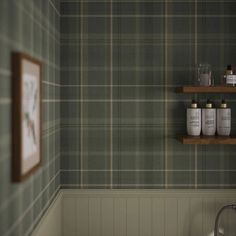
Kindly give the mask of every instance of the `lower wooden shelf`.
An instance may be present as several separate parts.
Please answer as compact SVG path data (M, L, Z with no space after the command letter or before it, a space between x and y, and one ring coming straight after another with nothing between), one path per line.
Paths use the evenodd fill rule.
M214 144L218 144L235 145L236 143L236 136L196 136L182 135L178 135L177 138L182 144L200 144L205 145Z

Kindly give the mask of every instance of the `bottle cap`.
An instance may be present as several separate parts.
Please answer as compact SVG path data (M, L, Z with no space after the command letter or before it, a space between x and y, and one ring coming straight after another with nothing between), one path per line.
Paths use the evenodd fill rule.
M233 73L232 65L230 63L228 66L227 64L226 75L232 75Z
M191 108L197 108L197 102L193 99L191 104Z
M209 99L208 101L207 99L206 108L212 108L212 103Z
M221 108L227 108L227 103L224 101L226 100L222 100L220 107Z

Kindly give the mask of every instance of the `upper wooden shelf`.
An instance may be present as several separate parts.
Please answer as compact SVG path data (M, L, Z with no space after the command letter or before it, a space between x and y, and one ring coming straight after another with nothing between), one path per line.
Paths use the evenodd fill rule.
M197 137L185 135L178 135L177 138L182 144L200 144L204 145L215 144L224 144L235 145L236 143L236 136L224 136L226 137L220 136L197 136Z
M177 87L176 90L177 93L236 93L236 85L235 87L227 86L212 86L208 87L202 86L184 86L182 87Z

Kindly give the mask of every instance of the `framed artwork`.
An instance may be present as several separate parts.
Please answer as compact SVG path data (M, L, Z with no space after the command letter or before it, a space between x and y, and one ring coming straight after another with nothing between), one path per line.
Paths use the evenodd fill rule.
M41 62L25 54L19 53L13 53L12 58L12 97L13 101L12 105L13 109L12 126L12 143L13 147L12 174L12 178L14 182L19 182L25 179L39 167L41 162L41 117L42 113L41 104Z

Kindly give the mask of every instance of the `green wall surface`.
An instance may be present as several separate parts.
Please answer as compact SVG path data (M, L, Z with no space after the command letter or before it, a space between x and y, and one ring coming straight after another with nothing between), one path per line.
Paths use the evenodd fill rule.
M60 61L59 57L60 49L60 26L59 1L47 0L1 0L0 3L0 236L25 236L30 235L33 229L49 205L58 191L60 184L60 88ZM15 51L24 52L42 61L43 117L42 125L43 133L43 142L42 167L26 180L21 183L11 183L11 176L11 107L12 102L11 91L11 53Z
M236 52L235 43L236 1L160 0L147 1L141 0L117 1L88 0L84 1L61 1L61 116L62 120L61 133L61 183L63 188L145 188L149 189L182 188L236 188L236 171L235 146L220 145L216 146L206 146L182 145L176 139L176 133L186 133L186 107L193 97L204 103L209 95L184 95L174 93L175 87L194 83L195 73L195 65L199 63L208 63L212 65L214 81L218 85L228 63L236 65ZM210 97L217 105L224 96L232 110L232 133L236 131L236 112L235 95L210 95Z
M227 64L236 65L236 30L234 26L236 21L236 2L231 1L155 0L151 1L137 0L120 1L116 0L86 0L82 1L70 0L0 0L0 235L8 236L12 235L21 236L30 235L35 226L60 188L157 189L228 189L236 187L236 169L235 146L220 145L216 146L182 145L175 138L177 133L184 133L186 129L186 107L193 97L203 104L209 95L175 94L175 87L194 83L196 64L206 62L212 64L214 82L218 84ZM17 184L11 182L11 55L12 51L21 51L41 60L43 64L43 144L42 167L25 181ZM236 95L219 94L209 96L218 104L222 98L226 99L232 109L232 133L236 133Z

